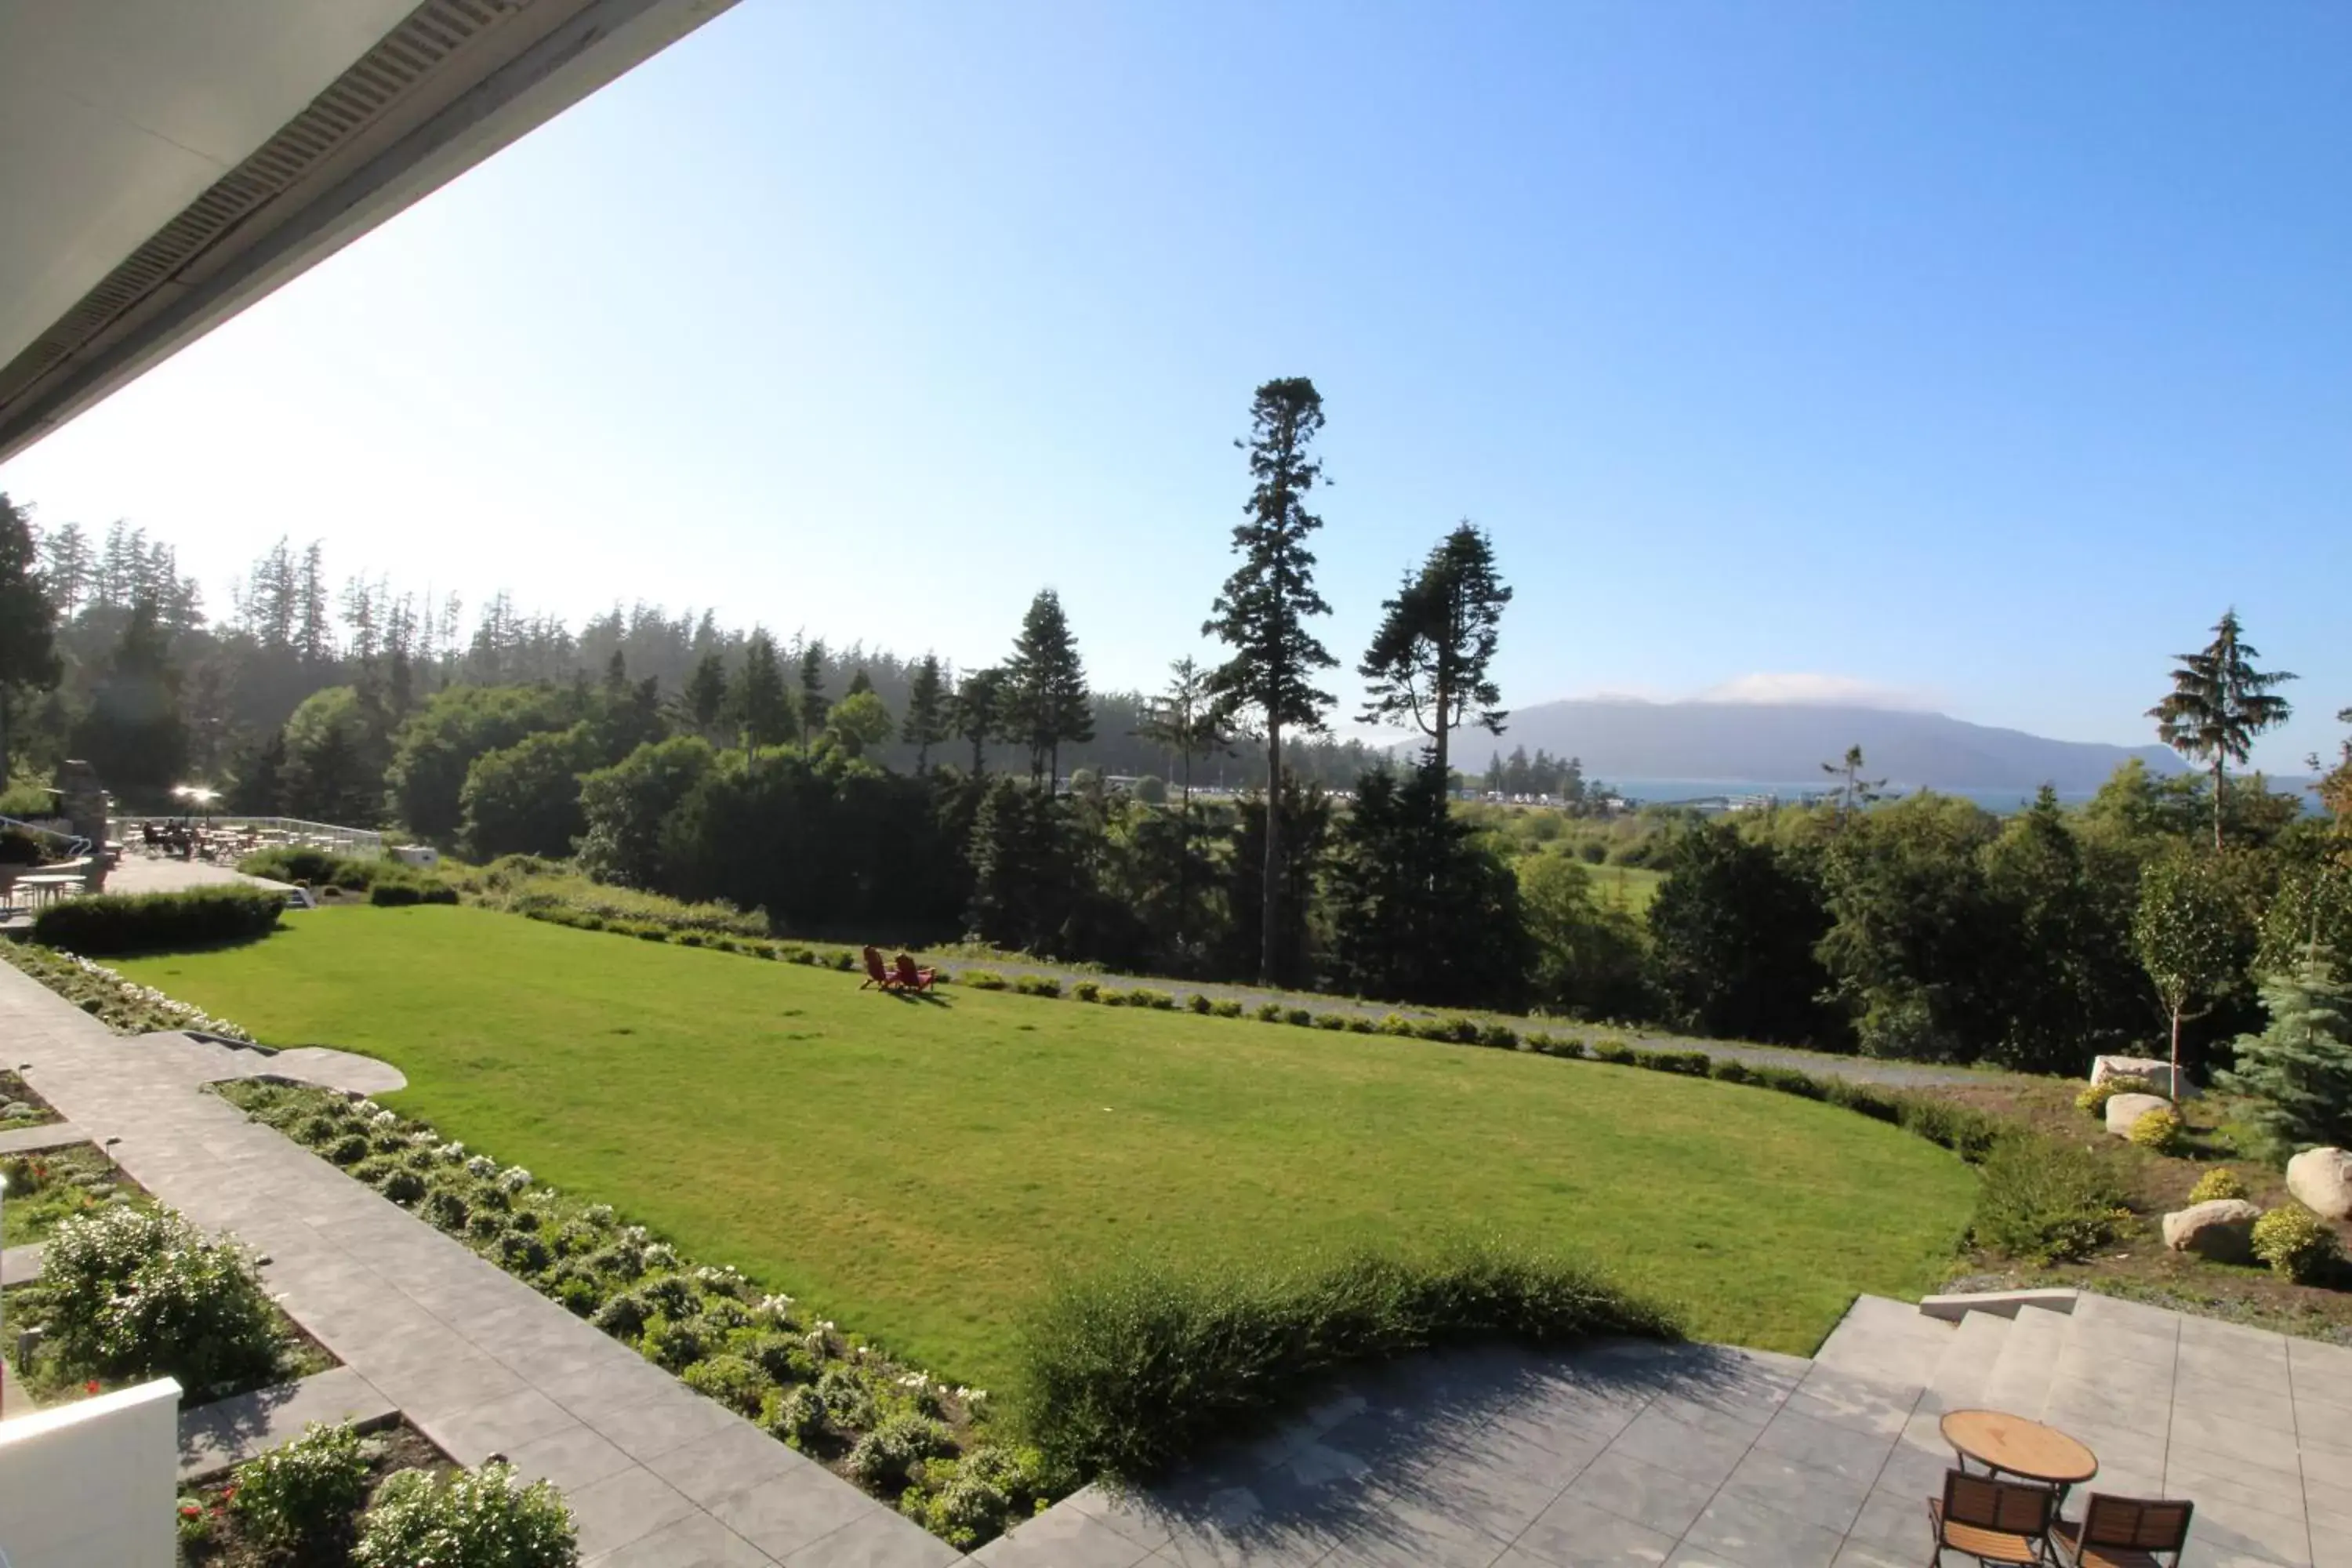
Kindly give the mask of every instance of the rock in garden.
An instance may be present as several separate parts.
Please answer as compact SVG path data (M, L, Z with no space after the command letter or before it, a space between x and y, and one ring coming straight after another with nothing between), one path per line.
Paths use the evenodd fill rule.
M2163 1215L2162 1235L2168 1249L2193 1253L2215 1261L2233 1263L2249 1261L2252 1255L2252 1228L2263 1212L2258 1205L2242 1199L2221 1199L2200 1204Z
M2292 1196L2323 1218L2337 1221L2352 1219L2352 1154L2339 1148L2321 1147L2306 1151L2290 1160L2286 1167L2286 1183Z
M2137 1078L2147 1081L2157 1092L2170 1096L2176 1093L2170 1064L2167 1060L2112 1055L2095 1057L2089 1081L2095 1086L2114 1078ZM2185 1082L2179 1089L2179 1097L2194 1097L2197 1089Z
M2105 1112L2106 1131L2117 1136L2127 1136L2133 1125L2144 1115L2153 1110L2171 1109L2171 1101L2157 1094L2125 1093L2113 1096L2106 1102Z

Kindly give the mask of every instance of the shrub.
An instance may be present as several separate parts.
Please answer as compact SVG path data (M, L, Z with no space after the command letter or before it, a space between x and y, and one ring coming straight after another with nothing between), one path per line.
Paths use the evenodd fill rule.
M278 924L284 896L273 890L239 884L205 887L174 892L137 895L102 894L68 900L47 906L35 918L32 940L44 946L65 949L85 956L99 957L207 947L253 940L266 935Z
M691 1388L749 1416L758 1414L771 1384L761 1368L744 1356L723 1352L696 1363L686 1369L682 1380Z
M2157 1154L2171 1154L2180 1147L2183 1136L2183 1125L2178 1111L2167 1107L2148 1110L2132 1123L2126 1137L2134 1144Z
M2107 1101L2119 1093L2155 1093L2155 1087L2148 1079L2134 1075L2121 1075L2085 1087L2074 1097L2076 1109L2095 1117L2104 1116Z
M709 1344L700 1327L690 1321L677 1321L657 1318L645 1331L640 1343L641 1353L672 1373L681 1373L708 1354Z
M2188 1202L2192 1205L2213 1201L2233 1199L2243 1200L2249 1196L2247 1185L2235 1171L2226 1166L2220 1166L2208 1171L2200 1176L2189 1194Z
M1317 1027L1327 1031L1342 1032L1349 1026L1349 1018L1346 1014L1326 1013L1316 1016L1315 1023Z
M654 1313L642 1292L625 1289L610 1297L590 1317L591 1325L615 1338L630 1341L637 1340Z
M1301 1006L1284 1008L1281 1016L1281 1021L1292 1026L1306 1028L1315 1026L1315 1016L1310 1009Z
M354 1568L413 1568L427 1563L435 1568L575 1568L579 1561L575 1524L559 1492L544 1479L523 1485L508 1465L494 1463L440 1480L421 1470L404 1470L384 1482L363 1521L359 1542L351 1558Z
M947 1426L925 1415L905 1413L890 1415L856 1442L845 1463L852 1476L870 1487L885 1487L906 1479L909 1468L919 1461L951 1451L952 1442Z
M1618 1065L1634 1065L1637 1058L1636 1050L1622 1039L1609 1038L1598 1042L1592 1048L1592 1057L1599 1061Z
M1137 987L1129 992L1129 1005L1156 1010L1174 1010L1177 999L1169 993L1148 987Z
M1517 1049L1520 1037L1513 1027L1498 1023L1486 1026L1479 1030L1477 1043L1485 1047L1502 1049Z
M1754 1070L1747 1063L1730 1057L1716 1058L1710 1068L1710 1074L1716 1080L1745 1084L1754 1084L1759 1081Z
M774 1436L799 1449L824 1434L828 1421L825 1404L814 1388L803 1384L786 1390L771 1390L764 1397L760 1415L760 1424Z
M427 1184L424 1177L412 1168L403 1165L389 1171L378 1184L379 1189L387 1199L404 1206L411 1205L425 1195Z
M1366 1015L1349 1015L1345 1021L1345 1027L1350 1032L1366 1035L1377 1033L1377 1021Z
M516 1273L533 1274L544 1269L552 1259L544 1242L536 1235L519 1229L509 1229L499 1237L496 1246L497 1258L502 1267Z
M873 1394L857 1373L846 1365L828 1366L814 1385L814 1393L823 1403L829 1420L842 1426L863 1427L874 1426L877 1414Z
M2046 1265L2083 1258L2113 1241L2132 1217L2123 1204L2122 1187L2106 1160L2091 1150L2028 1133L2013 1132L1999 1140L1984 1161L1972 1227L1977 1242L2012 1258Z
M299 1438L236 1467L229 1507L261 1544L308 1562L331 1553L341 1544L368 1494L370 1462L352 1425L311 1422Z
M244 874L285 882L334 887L348 891L366 891L378 875L399 869L398 863L381 858L345 856L317 848L279 846L259 850L238 860L236 869Z
M1194 1015L1206 1016L1212 1012L1213 1004L1212 999L1206 994L1195 992L1187 995L1184 1002L1185 1007Z
M364 1134L354 1131L341 1135L323 1150L324 1157L335 1164L347 1167L355 1166L367 1158L369 1152L369 1142Z
M1244 1016L1244 1006L1240 1001L1233 999L1221 999L1213 1003L1211 1012L1216 1016L1223 1018L1238 1018Z
M1284 1011L1282 1005L1272 1000L1261 1004L1253 1010L1253 1016L1260 1022L1276 1023L1282 1021Z
M1415 1032L1414 1020L1391 1011L1381 1018L1377 1026L1379 1032L1386 1036L1397 1037L1411 1037Z
M1047 998L1059 998L1062 994L1062 986L1058 980L1049 976L1025 974L1016 978L1013 988L1020 994Z
M1183 1272L1151 1262L1133 1261L1058 1287L1034 1308L1021 1340L1024 1392L1017 1416L1049 1461L1083 1474L1099 1471L1136 1479L1157 1475L1230 1434L1278 1416L1285 1404L1326 1384L1335 1370L1435 1345L1500 1336L1552 1343L1605 1332L1672 1336L1675 1325L1664 1311L1625 1296L1579 1265L1480 1247L1415 1256L1362 1250L1292 1268Z
M2269 1210L2255 1221L2252 1233L2253 1255L2281 1276L2301 1284L2318 1284L2327 1277L2340 1258L2340 1246L2335 1230L2312 1212L2294 1203Z
M39 1293L49 1331L46 1345L63 1369L74 1376L140 1381L170 1375L198 1398L215 1390L267 1382L278 1369L284 1342L274 1310L247 1254L232 1243L208 1239L191 1223L174 1212L113 1205L66 1217L47 1240Z
M1895 1108L1892 1120L1906 1131L1953 1151L1969 1163L1981 1163L2012 1128L1998 1117L1965 1105L1913 1092L1893 1097ZM1860 1104L1841 1100L1853 1109L1864 1109Z
M446 884L412 872L396 877L379 878L369 889L369 902L375 906L396 907L427 904L453 905L459 902L457 889Z
M959 976L958 983L973 989L986 991L1001 991L1006 989L1007 984L1003 976L992 971L981 970L967 970Z
M1703 1049L1637 1049L1632 1054L1634 1064L1647 1069L1686 1076L1706 1077L1712 1066L1712 1058Z

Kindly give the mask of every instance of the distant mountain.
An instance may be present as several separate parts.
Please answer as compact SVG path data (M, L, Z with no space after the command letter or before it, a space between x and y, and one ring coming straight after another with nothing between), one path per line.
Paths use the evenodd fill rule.
M1548 702L1515 711L1499 739L1467 731L1454 743L1457 767L1475 777L1485 767L1491 746L1581 758L1586 776L1615 784L1637 779L1826 784L1820 766L1858 743L1864 751L1867 774L1903 788L2032 792L2046 781L2066 795L2094 791L2122 763L2137 757L2156 773L2179 773L2186 766L2175 753L2158 745L2137 747L2062 741L1962 721L1942 714L1859 707L1591 700Z

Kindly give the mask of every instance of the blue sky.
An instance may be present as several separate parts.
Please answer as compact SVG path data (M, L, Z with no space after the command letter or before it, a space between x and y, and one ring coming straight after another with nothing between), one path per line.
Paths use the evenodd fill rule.
M998 658L1038 585L1060 588L1099 684L1150 684L1197 639L1247 480L1233 442L1259 380L1312 374L1327 396L1326 638L1351 667L1397 574L1460 517L1487 526L1517 588L1499 674L1512 704L1566 695L1861 692L2065 737L2141 742L2168 664L2234 601L2269 662L2299 670L2297 721L2257 752L2274 770L2333 745L2352 691L2352 6L2104 5L870 5L751 0L215 333L0 472L47 523L127 517L172 540L214 590L279 534L324 540L333 566L572 615L637 597L972 663Z

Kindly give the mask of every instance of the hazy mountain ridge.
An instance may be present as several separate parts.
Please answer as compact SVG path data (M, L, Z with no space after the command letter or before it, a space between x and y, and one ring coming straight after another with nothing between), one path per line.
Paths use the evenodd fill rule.
M2137 757L2156 773L2179 773L2186 766L2173 752L2158 744L2137 747L2056 740L2013 730L1969 723L1943 714L1856 706L1577 700L1540 703L1512 713L1501 738L1467 731L1455 742L1456 765L1474 775L1483 771L1490 750L1538 749L1581 759L1586 775L1605 780L1679 779L1790 783L1824 778L1820 767L1858 743L1865 752L1866 774L1901 786L1961 790L2033 790L2046 781L2064 794L2093 791L2124 762Z

